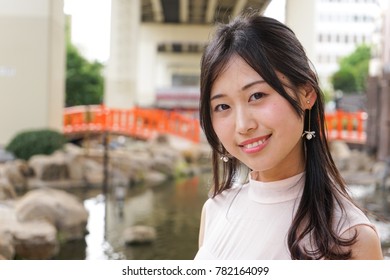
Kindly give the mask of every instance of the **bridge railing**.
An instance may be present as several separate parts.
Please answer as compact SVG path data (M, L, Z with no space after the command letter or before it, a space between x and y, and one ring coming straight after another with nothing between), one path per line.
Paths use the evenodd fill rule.
M335 140L342 140L351 143L357 143L362 144L366 143L366 126L367 116L368 116L366 112L350 112L337 111L333 112L327 112L325 115L326 124L327 126L328 138L330 141Z
M74 107L65 108L64 115L64 134L75 134L87 131L94 132L99 132L108 131L112 133L127 135L139 138L146 139L150 138L158 134L171 134L185 138L195 142L200 142L200 129L198 120L189 118L179 113L164 110L154 109L143 109L139 108L125 109L117 109L107 108L103 106L78 106Z
M200 142L200 132L199 121L176 112L156 109L143 109L139 108L125 109L117 109L107 108L103 106L96 105L92 106L80 106L65 108L64 115L64 134L75 134L88 131L93 132L99 132L108 131L113 133L127 135L144 139L148 139L158 134L171 134L185 138L195 142ZM338 111L331 113L326 113L325 117L327 128L328 140L342 140L347 142L364 144L366 141L366 135L365 128L367 117L367 113L363 112L347 112Z

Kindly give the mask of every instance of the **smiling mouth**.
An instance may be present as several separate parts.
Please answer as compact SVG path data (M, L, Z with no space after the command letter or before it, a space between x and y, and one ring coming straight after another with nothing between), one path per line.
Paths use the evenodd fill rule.
M269 135L261 139L254 142L249 143L244 145L239 145L239 146L244 148L247 149L252 149L257 147L261 145L271 137L271 135Z

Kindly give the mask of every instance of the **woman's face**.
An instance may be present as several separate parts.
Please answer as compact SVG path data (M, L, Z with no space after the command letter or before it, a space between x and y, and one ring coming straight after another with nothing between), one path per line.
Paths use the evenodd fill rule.
M222 73L216 79L211 90L210 98L212 125L220 141L229 153L253 170L257 172L257 179L264 181L280 180L298 174L304 170L304 156L302 140L303 120L296 112L290 103L264 81L260 75L255 71L240 57L233 56ZM301 87L298 94L302 108L307 109L312 106L311 99L313 93L308 93ZM289 84L289 80L282 75L278 75L283 84ZM286 91L293 96L295 96L290 88L285 87Z

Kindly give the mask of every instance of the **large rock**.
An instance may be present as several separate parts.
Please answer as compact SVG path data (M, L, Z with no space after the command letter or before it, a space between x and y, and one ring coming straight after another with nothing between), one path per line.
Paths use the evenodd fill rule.
M64 159L68 167L70 180L74 180L83 181L92 184L102 184L102 176L103 168L101 162L90 158L86 149L80 147L73 144L67 143L64 148L65 156L64 154ZM99 154L100 158L103 155Z
M15 210L18 221L23 222L38 220L43 220L48 222L54 226L59 232L61 239L66 240L80 239L83 238L86 232L86 227L88 219L88 213L83 204L74 196L62 190L48 189L38 189L29 192L16 203Z
M82 148L74 144L70 143L66 143L63 147L63 151L67 154L75 155L76 156L85 155L86 152L85 152L84 148Z
M347 166L349 171L354 172L367 171L371 171L373 167L374 163L373 159L367 155L367 153L360 151L356 150L352 150L349 158Z
M4 167L5 168L4 172L9 181L14 187L17 191L25 191L27 187L27 178L33 176L33 171L28 165L26 161L22 160L15 160L13 161L5 162Z
M329 144L330 146L330 151L332 155L334 161L336 165L340 171L346 170L348 167L348 162L350 158L351 154L351 150L350 149L346 143L342 141L333 141Z
M173 177L175 172L175 163L174 159L167 157L163 155L156 154L153 158L152 169L159 172L163 173L170 177Z
M0 256L1 256L5 259L11 260L14 258L15 254L15 250L13 244L13 237L10 232L6 231L1 231L0 234Z
M57 181L66 180L70 179L68 166L65 159L64 153L58 151L50 155L36 155L31 157L28 163L31 168L33 169L37 179L44 181Z
M90 159L85 159L83 165L83 170L86 183L90 186L101 186L104 180L104 168L102 164L94 160Z
M156 235L156 231L153 227L147 226L139 225L137 226L133 226L126 229L123 233L123 237L125 241L125 244L129 245L146 244L153 242L156 238L157 234Z
M50 259L54 257L58 253L59 249L59 243L57 239L57 230L53 225L46 221L31 221L29 222L19 223L17 227L14 228L13 235L13 242L15 249L16 255L21 258L26 259Z
M13 239L12 230L16 222L16 221L12 205L11 206L8 202L0 202L0 259L13 259L15 254L13 243Z
M168 175L165 174L158 171L157 171L151 170L153 171L148 171L145 175L144 182L146 186L150 186L149 187L158 185L162 183L168 179Z
M16 218L14 206L16 201L8 201L0 204L0 255L7 259L12 259L16 256L23 259L49 259L55 256L58 252L59 248L59 244L57 240L57 231L55 227L46 221L40 220L25 222L21 222Z
M110 152L110 164L114 170L116 169L120 170L123 175L126 176L129 182L139 182L143 181L145 174L151 169L151 165L153 160L150 155L146 150L141 151L136 147L132 147L127 150L123 149L120 149Z
M130 185L130 181L129 177L125 175L123 171L116 169L113 168L110 172L109 182L108 184L115 187L118 186L123 187L127 187Z
M79 155L70 153L69 154L65 154L65 162L67 166L69 173L69 179L73 181L85 181L85 161L87 160L83 155Z
M385 161L378 161L373 164L372 171L372 173L375 178L377 187L389 189L390 187L390 168Z
M176 164L179 162L184 161L183 157L179 151L166 144L158 144L154 143L150 145L149 150L151 154L153 159L151 169L161 172L171 177L175 176Z
M16 194L15 190L13 186L9 181L7 177L1 177L0 175L0 201L3 200L12 199L16 198Z

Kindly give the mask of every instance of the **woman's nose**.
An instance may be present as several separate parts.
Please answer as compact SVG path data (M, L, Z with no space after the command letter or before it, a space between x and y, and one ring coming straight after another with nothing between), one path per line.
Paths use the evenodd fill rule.
M251 132L256 129L257 125L257 123L253 115L253 114L254 113L244 109L241 109L237 111L236 118L236 129L238 133L243 134L247 134Z

